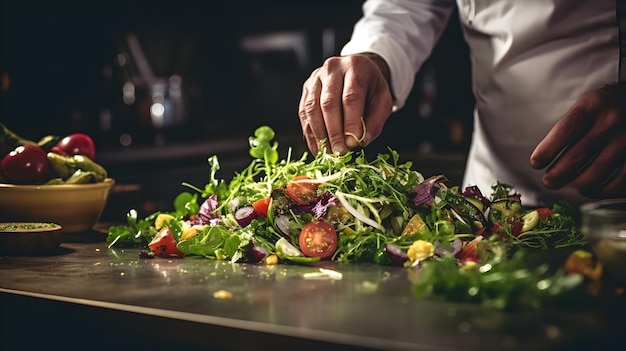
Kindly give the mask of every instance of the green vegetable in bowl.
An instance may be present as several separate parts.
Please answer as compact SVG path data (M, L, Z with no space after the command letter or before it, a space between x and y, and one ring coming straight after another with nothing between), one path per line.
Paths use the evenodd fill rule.
M13 150L19 146L26 145L37 145L34 141L23 138L7 128L4 124L0 122L0 157L3 157Z
M47 158L54 173L64 180L70 179L73 177L84 177L81 175L76 173L77 171L88 172L93 178L94 182L100 182L107 178L107 172L103 167L92 160L88 156L80 155L65 156L52 152L48 152Z

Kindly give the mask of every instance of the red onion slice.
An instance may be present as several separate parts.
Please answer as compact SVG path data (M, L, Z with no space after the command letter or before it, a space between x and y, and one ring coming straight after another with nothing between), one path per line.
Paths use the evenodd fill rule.
M248 205L249 206L244 206L238 209L235 213L235 218L240 226L243 227L247 226L252 220L256 218L256 213L253 208L252 206Z

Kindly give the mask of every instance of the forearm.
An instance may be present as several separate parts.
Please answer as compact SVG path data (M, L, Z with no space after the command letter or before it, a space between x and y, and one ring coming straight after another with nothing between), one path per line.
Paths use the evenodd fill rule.
M403 106L413 86L415 75L427 59L445 27L455 7L455 2L450 0L395 1L379 0L367 0L363 6L364 16L356 24L350 40L341 51L342 55L358 54L363 53L376 54L379 58L383 60L389 73L387 80L394 99L394 105L396 109Z

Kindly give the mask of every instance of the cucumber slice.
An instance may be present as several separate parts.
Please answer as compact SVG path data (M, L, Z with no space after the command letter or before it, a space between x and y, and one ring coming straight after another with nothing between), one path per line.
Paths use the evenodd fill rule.
M283 258L285 259L295 263L312 263L320 261L321 257L314 257L296 256L287 256Z
M525 232L531 230L536 227L539 222L539 216L538 211L534 210L530 212L529 212L522 217L523 223L522 227L521 232Z
M296 247L290 243L285 237L278 239L275 245L276 253L279 258L286 259L284 258L304 257L303 253Z

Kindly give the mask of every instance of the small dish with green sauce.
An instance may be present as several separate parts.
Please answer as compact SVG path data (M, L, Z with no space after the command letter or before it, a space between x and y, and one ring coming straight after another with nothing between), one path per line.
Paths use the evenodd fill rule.
M30 222L9 222L5 223L0 223L0 254L5 255L40 255L53 253L62 242L62 227L54 223Z

